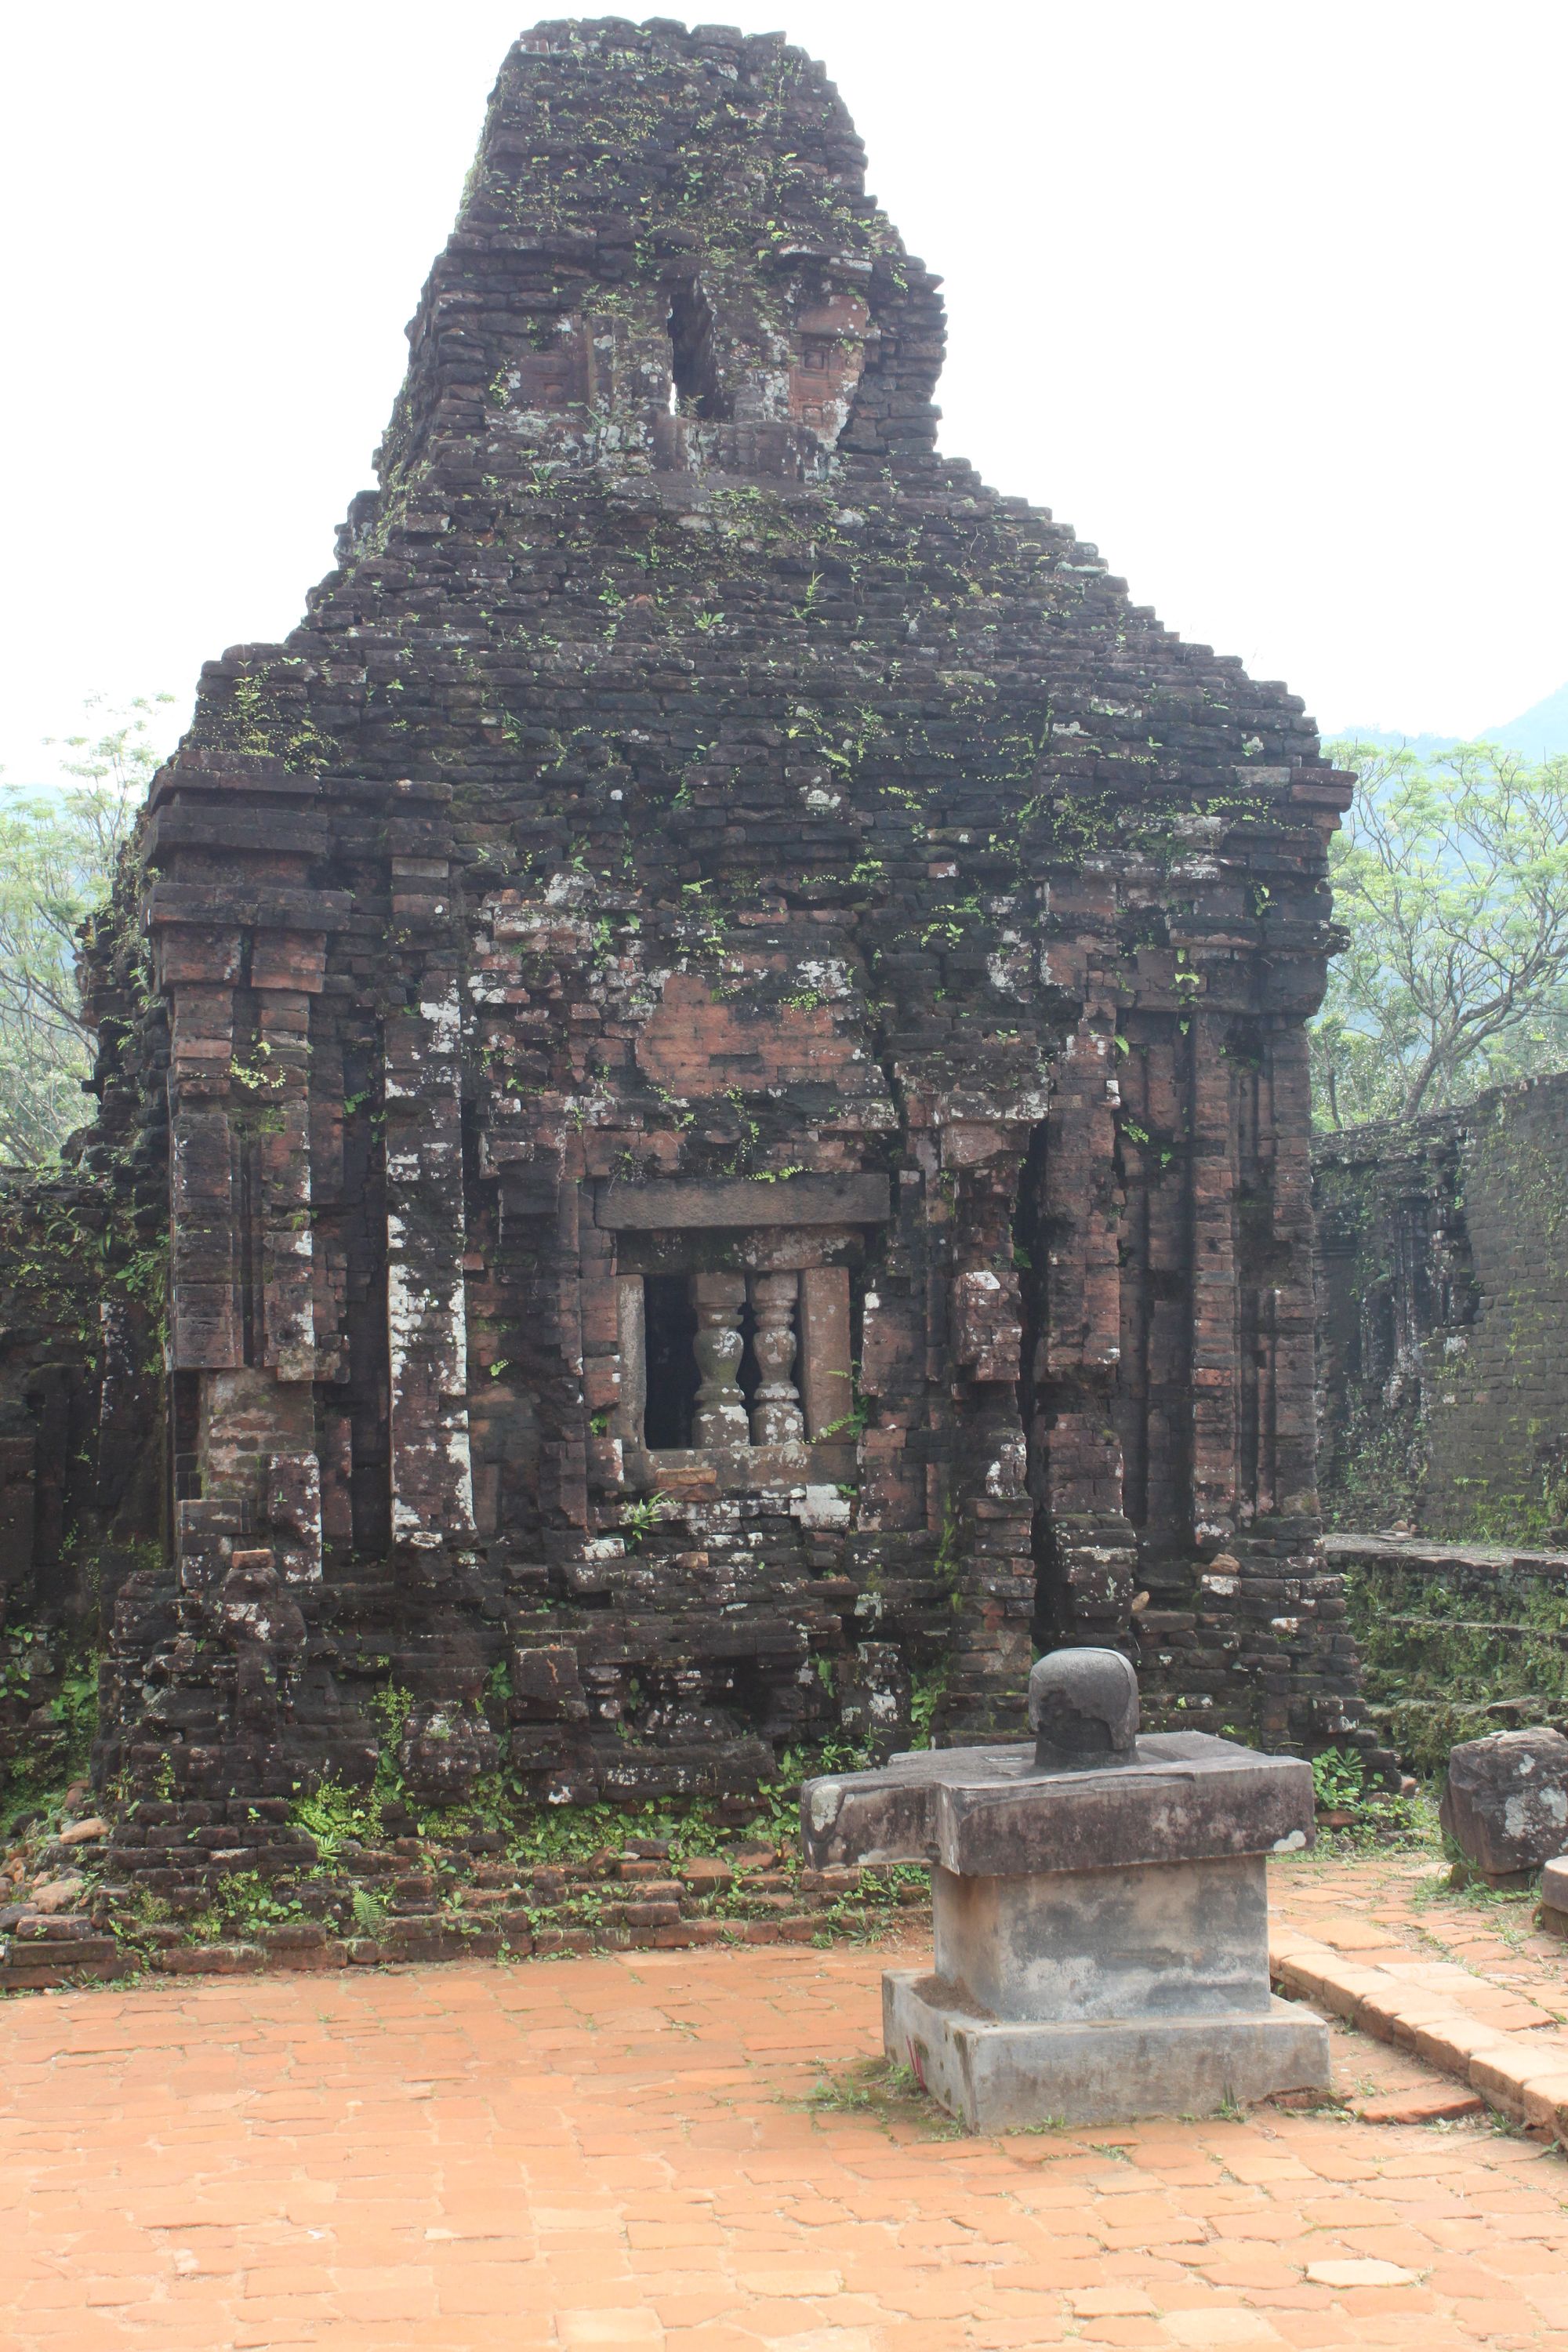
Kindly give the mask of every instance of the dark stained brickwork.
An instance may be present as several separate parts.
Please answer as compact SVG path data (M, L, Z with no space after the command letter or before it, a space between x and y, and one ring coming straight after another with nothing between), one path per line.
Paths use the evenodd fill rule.
M1561 1546L1568 1524L1568 1076L1555 1076L1483 1094L1460 1109L1321 1137L1314 1152L1319 1224L1319 1297L1324 1507L1335 1525L1368 1528L1402 1521L1422 1536Z
M168 1515L163 1422L164 1379L161 1326L167 1294L169 1220L161 1084L165 1018L145 990L145 949L132 919L88 939L80 970L85 1002L98 1026L101 1117L77 1138L70 1174L55 1181L28 1180L11 1170L0 1182L0 1804L14 1805L84 1761L92 1728L92 1685L122 1585L167 1559Z
M912 1704L943 1733L1017 1732L1033 1637L1136 1646L1149 1719L1220 1724L1279 1747L1354 1735L1356 1663L1315 1538L1307 1019L1321 997L1328 935L1324 845L1348 797L1295 697L1164 631L1072 532L934 452L939 286L863 193L861 147L823 71L778 38L612 20L541 26L505 61L456 227L415 312L408 382L330 572L287 644L235 647L204 671L194 727L152 791L137 916L153 942L150 994L106 1031L100 1174L168 1158L167 1546L120 1593L101 1762L174 1804L280 1798L318 1772L363 1780L405 1693L399 1769L422 1801L459 1794L499 1764L540 1800L746 1794L792 1745L906 1738Z

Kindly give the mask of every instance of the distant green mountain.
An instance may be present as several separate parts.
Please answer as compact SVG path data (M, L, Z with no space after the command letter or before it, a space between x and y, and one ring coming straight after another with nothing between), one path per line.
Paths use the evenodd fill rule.
M1347 725L1323 730L1325 740L1353 742L1376 748L1391 750L1408 749L1424 755L1432 755L1453 749L1463 739L1429 733L1410 734L1372 727Z
M1501 726L1484 730L1486 740L1536 759L1568 752L1568 683L1520 716Z
M1463 740L1482 740L1535 760L1568 753L1568 683L1510 721L1484 728L1471 739L1426 733L1408 734L1369 727L1348 726L1329 730L1333 736L1387 749L1407 748L1426 756L1453 749Z

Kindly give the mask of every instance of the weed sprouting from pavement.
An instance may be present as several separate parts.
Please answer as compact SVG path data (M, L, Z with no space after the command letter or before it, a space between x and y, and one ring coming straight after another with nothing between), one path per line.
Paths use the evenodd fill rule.
M972 2137L963 2126L944 2112L922 2089L911 2069L879 2056L835 2066L823 2063L820 2077L805 2096L788 2102L813 2114L854 2114L870 2117L886 2126L913 2126L930 2137L950 2139Z

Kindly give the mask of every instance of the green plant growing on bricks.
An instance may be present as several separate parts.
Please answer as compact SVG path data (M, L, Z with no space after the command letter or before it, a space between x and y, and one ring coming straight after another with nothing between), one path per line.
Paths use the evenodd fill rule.
M1364 1766L1358 1751L1329 1748L1311 1759L1311 1767L1315 1802L1331 1811L1355 1811L1363 1799L1364 1785Z

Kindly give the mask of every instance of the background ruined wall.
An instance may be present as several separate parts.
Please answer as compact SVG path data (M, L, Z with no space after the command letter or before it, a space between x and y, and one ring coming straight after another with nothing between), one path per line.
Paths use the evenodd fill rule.
M608 23L540 26L504 64L457 226L415 313L409 379L330 573L285 646L237 646L205 669L193 730L153 785L110 964L151 940L146 997L108 1010L97 1180L137 1218L161 1184L170 1231L163 1416L166 1538L120 1589L106 1685L102 1769L180 1817L124 1836L122 1864L157 1874L179 1838L249 1868L315 1779L363 1783L390 1746L411 1799L440 1804L500 1772L516 1795L552 1802L695 1793L741 1804L794 1746L1016 1731L1034 1640L1110 1640L1139 1650L1148 1718L1226 1727L1279 1747L1358 1737L1354 1652L1315 1540L1306 1020L1320 1001L1328 937L1325 841L1347 799L1296 698L1164 631L1073 533L934 452L939 286L864 194L860 145L822 70L775 38ZM778 1405L780 1437L688 1448L645 1445L635 1298L670 1278L694 1286L713 1360L795 1283L799 1371L834 1363L845 1406Z
M1486 1092L1463 1108L1320 1138L1314 1149L1321 1398L1321 1486L1331 1525L1366 1529L1402 1520L1425 1536L1561 1545L1568 1509L1568 1076Z
M1367 1718L1411 1771L1441 1775L1453 1745L1504 1729L1568 1725L1568 1553L1505 1545L1468 1545L1401 1535L1331 1533L1324 1548L1343 1581L1350 1621L1361 1652Z

